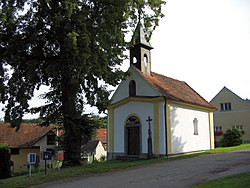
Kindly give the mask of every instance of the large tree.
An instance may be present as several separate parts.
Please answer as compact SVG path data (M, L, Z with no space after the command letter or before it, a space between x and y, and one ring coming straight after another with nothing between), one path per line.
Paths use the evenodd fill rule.
M164 4L164 0L1 0L0 7L0 99L3 103L7 101L5 111L5 120L15 125L19 124L24 114L28 112L40 112L40 117L45 117L51 121L59 117L63 119L65 134L65 164L78 165L80 160L81 116L83 112L84 97L89 105L95 106L101 111L105 110L108 104L109 93L106 84L116 86L124 75L119 68L125 58L124 52L129 45L125 39L126 33L134 30L137 23L141 21L150 37L152 32L158 24L159 18L163 16L160 8ZM33 96L35 91L43 85L50 87L49 91L43 94L43 98L47 100L47 104L35 109L30 109L28 102Z

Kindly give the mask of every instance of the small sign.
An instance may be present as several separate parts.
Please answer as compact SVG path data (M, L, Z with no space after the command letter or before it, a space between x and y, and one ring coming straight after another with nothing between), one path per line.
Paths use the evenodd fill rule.
M35 164L36 162L36 153L29 153L27 159L28 163L31 164Z
M59 161L63 161L64 159L64 153L61 149L61 151L58 151L58 159Z
M51 152L47 151L44 151L43 154L43 160L51 160Z

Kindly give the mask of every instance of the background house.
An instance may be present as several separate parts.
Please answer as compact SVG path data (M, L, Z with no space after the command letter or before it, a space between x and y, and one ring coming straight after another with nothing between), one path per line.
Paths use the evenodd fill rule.
M244 142L250 142L250 104L249 100L245 100L243 99L233 92L226 87L223 87L221 91L211 100L211 104L212 104L217 107L217 109L214 113L214 124L215 138L216 142L220 142L219 141L222 137L223 132L224 132L229 128L237 128L241 130L243 134L243 138Z
M105 160L107 156L107 152L104 147L101 141L97 140L93 140L95 141L89 141L84 145L83 145L81 149L84 157L86 158L88 156L92 155L94 158L94 160L101 161L101 160Z
M96 140L102 141L101 142L103 145L106 151L107 147L107 129L105 128L101 128L97 130L95 141Z
M36 153L37 159L38 164L42 167L44 167L44 160L42 155L43 151L50 151L52 152L55 147L56 139L55 126L46 126L48 127L33 125L35 124L21 124L19 129L10 126L10 124L0 123L0 144L6 144L10 147L11 153L11 160L13 163L12 169L14 173L18 172L27 171L27 155L30 153Z

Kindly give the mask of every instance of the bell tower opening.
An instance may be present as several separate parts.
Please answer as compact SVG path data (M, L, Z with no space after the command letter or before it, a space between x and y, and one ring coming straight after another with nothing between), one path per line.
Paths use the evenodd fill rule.
M146 54L144 54L144 63L146 66L148 62L148 58Z

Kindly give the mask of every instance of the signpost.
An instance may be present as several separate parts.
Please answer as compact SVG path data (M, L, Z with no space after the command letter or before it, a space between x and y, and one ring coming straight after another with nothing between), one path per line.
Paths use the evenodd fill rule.
M36 162L36 153L29 153L27 157L27 160L29 164L29 177L31 177L31 168L32 164L35 164Z
M64 159L64 153L61 149L59 152L58 150L58 173L60 173L60 161L61 163Z
M51 153L48 151L44 151L43 154L43 160L45 160L45 175L47 173L46 168L47 170L47 160L51 160Z

